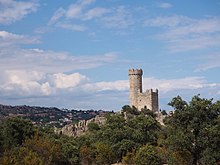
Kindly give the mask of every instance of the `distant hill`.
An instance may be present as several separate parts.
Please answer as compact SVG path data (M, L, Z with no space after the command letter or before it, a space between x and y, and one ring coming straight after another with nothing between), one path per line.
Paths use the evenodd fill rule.
M51 126L62 127L67 124L71 123L75 123L79 121L80 120L88 120L95 117L95 116L100 115L100 116L104 115L109 112L107 112L102 110L95 111L97 110L75 110L61 109L54 107L49 107L29 106L25 105L19 106L4 105L0 104L0 120L3 120L8 117L20 117L28 119L30 119L34 124L39 125L44 125Z

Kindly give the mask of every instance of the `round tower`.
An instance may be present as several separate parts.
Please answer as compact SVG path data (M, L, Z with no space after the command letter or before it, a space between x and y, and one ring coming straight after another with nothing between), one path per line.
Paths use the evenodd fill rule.
M129 77L130 89L129 87L130 95L130 105L131 107L134 106L137 108L138 108L138 97L139 93L142 93L142 77L143 73L142 69L129 69L129 74L128 72Z

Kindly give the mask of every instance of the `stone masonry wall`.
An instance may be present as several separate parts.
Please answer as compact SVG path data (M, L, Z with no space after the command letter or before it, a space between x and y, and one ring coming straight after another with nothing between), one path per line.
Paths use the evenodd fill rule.
M129 76L130 88L129 87L130 91L130 103L131 107L133 105L137 105L138 103L138 94L141 93L142 93L142 76L143 72L142 69L129 69L129 74L128 72Z

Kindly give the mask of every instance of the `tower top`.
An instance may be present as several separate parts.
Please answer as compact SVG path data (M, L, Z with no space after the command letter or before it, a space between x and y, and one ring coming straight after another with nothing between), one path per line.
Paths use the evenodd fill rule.
M135 69L131 68L133 69L129 69L129 75L143 75L143 70L141 69Z

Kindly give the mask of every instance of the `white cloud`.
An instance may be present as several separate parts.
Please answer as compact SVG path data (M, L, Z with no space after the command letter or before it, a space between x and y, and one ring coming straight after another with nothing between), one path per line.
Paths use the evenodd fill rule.
M208 86L211 84L207 84L204 78L202 77L188 77L177 79L156 79L152 77L150 78L146 78L143 80L145 88L157 88L161 91L160 92L164 93L175 90L180 90L182 89L189 90L203 88Z
M207 49L211 47L218 47L220 44L220 34L218 35L213 36L211 35L197 36L190 38L192 37L187 38L183 38L171 40L167 43L169 43L169 48L170 52L179 52L192 50Z
M201 97L207 98L211 98L220 99L220 96L218 92L220 87L220 83L213 83L209 82L203 77L189 77L174 79L157 79L153 77L148 77L150 78L144 78L143 83L145 89L153 88L154 89L159 89L159 96L160 108L168 108L167 103L174 97L178 95L189 101L193 95L201 94Z
M32 37L21 35L10 33L6 31L0 31L0 47L4 47L13 45L22 44L31 44L38 43L40 42L38 38L34 37Z
M190 35L195 35L214 34L220 32L219 25L220 27L220 18L210 18L206 19L202 19L198 20L194 19L191 19L191 21L189 21L184 25L182 27L181 23L180 26L176 26L175 28L169 30L167 34L166 33L165 38L175 38L182 37ZM179 21L182 22L182 19L181 16ZM188 20L190 20L189 18Z
M66 90L67 94L71 88L78 88L78 86L82 86L84 83L88 83L88 78L85 76L78 73L68 74L69 75L62 73L48 73L40 72L32 70L31 71L23 70L7 70L0 73L1 80L0 91L3 95L7 95L7 96L11 95L11 97L14 97L14 95L18 95L18 97L25 97L30 96L34 97L54 95L59 95L60 89Z
M30 96L33 97L37 97L59 95L61 91L58 90L62 89L66 91L65 92L67 95L71 88L76 88L81 85L81 86L88 81L87 77L78 73L69 74L69 75L63 73L59 73L51 74L40 72L35 71L19 70L6 70L8 71L1 72L0 75L1 79L0 92L3 96L11 97L11 98L15 97L22 98Z
M81 32L86 30L88 28L83 25L72 24L70 23L59 22L57 25L59 27L70 30L77 31L81 31Z
M0 45L1 49L0 54L0 70L10 70L13 65L13 69L24 70L33 70L40 71L48 73L64 72L71 71L78 69L85 69L94 68L115 61L117 57L117 52L110 52L105 54L97 55L89 56L91 55L85 56L75 56L70 54L66 52L58 52L48 51L37 49L21 49L18 44L29 44L41 42L35 38L27 36L19 35L11 33L4 31L0 31Z
M5 100L7 97L8 103L10 100L14 104L26 104L28 103L34 105L40 104L42 106L46 105L62 107L83 108L97 108L112 109L118 110L122 106L129 103L129 98L128 94L129 84L128 80L120 80L109 82L102 81L100 82L93 82L87 77L79 73L66 74L61 72L53 73L45 73L32 70L33 71L21 70L7 70L9 71L0 72L0 86L1 100ZM155 88L159 89L160 101L164 99L169 100L178 94L182 96L187 92L188 97L199 93L203 94L207 97L219 96L218 90L220 86L220 83L209 83L202 77L188 77L177 79L158 79L151 77L145 77L143 80L144 89ZM111 101L113 105L109 105ZM118 106L114 103L120 104Z
M89 20L94 18L99 17L103 14L107 12L108 11L104 8L99 8L99 7L91 9L88 11L84 11L87 6L95 2L95 0L78 0L77 2L72 4L66 9L60 8L57 10L55 12L48 23L48 25L52 25L55 24L55 26L70 30L77 31L84 31L88 28L82 23L76 23L73 21L71 22L70 20L78 19L81 20ZM62 16L64 18L61 20Z
M128 86L127 81L103 82L91 82L88 77L79 73L66 74L62 73L48 73L40 72L32 70L31 71L25 70L8 70L2 71L0 73L1 80L0 78L0 89L1 97L14 98L24 98L28 97L37 98L46 96L51 97L57 96L58 97L67 97L71 95L73 97L81 95L81 94L86 95L92 95L100 92L109 90L114 91L122 91L126 90Z
M30 96L34 97L45 96L51 95L53 91L49 84L46 82L41 82L42 78L43 78L44 74L39 72L34 71L16 70L8 70L0 73L1 80L0 91L2 97L17 98L21 97L21 98Z
M149 19L145 21L144 25L149 26L158 27L163 29L163 33L159 34L157 38L164 41L168 43L168 49L172 52L179 52L193 50L204 49L212 47L217 47L220 43L220 18L218 17L210 17L202 19L194 19L189 17L176 15L174 16L162 17L158 17L153 19Z
M105 91L125 91L127 90L129 85L127 80L117 80L119 81L109 82L98 82L93 84L89 84L85 85L85 89L91 91L91 90L94 91L98 92Z
M46 27L39 27L34 30L35 33L42 34L46 33L54 31L52 30L54 29L48 26L44 26Z
M0 18L0 24L10 24L16 21L21 19L28 14L33 12L37 11L37 7L39 6L37 2L33 1L29 1L29 2L24 1L6 0L0 0L0 7L1 11Z
M74 73L74 74L67 75L63 73L57 73L50 76L51 83L52 82L55 86L57 88L61 88L61 89L77 87L78 85L82 85L83 82L87 82L88 80L89 79L85 76L78 73Z
M8 89L12 90L14 88L18 88L19 85L21 90L27 91L30 90L30 92L32 87L34 91L29 93L34 93L37 86L40 90L45 89L47 94L50 93L47 91L56 91L59 89L67 90L65 91L68 92L70 88L76 88L83 91L91 91L95 92L108 91L126 91L129 89L129 85L128 80L121 80L110 82L90 82L90 79L87 77L78 73L66 74L57 72L55 73L49 73L41 71L29 70L30 71L24 70L6 70L0 73L1 75L1 79L0 81L2 89ZM216 83L207 83L203 77L188 77L177 79L158 79L151 77L143 79L143 85L145 90L151 88L155 89L159 89L160 93L165 94L170 91L187 90L191 90L207 88L219 87L220 84Z
M80 0L78 1L74 4L70 5L67 11L66 12L66 17L69 18L76 18L80 17L83 9L88 5L90 5L90 4L95 2L95 0Z
M183 26L195 21L193 19L185 16L177 15L173 15L175 16L166 16L158 17L150 19L145 20L144 24L145 26L162 27L172 27Z
M87 13L86 12L83 19L86 20L90 20L95 18L100 17L104 14L108 13L110 11L108 9L99 7L95 7L97 8L90 9Z
M85 6L83 5L88 5L92 3L96 2L96 0L81 0L77 1L82 5Z
M72 4L66 9L61 8L56 11L50 20L48 24L48 25L52 25L54 24L58 26L59 27L71 30L78 31L85 31L88 27L84 26L86 21L97 20L95 21L103 26L103 27L108 28L116 28L120 29L123 28L127 28L132 25L133 25L135 21L134 20L132 14L133 13L124 6L120 6L115 8L94 7L90 6L90 5L95 2L95 0L91 0L85 1L86 0L82 1L76 1L78 2ZM63 17L63 19L60 18Z
M120 6L118 7L113 10L112 10L111 14L105 16L100 19L104 26L104 27L109 28L126 28L134 24L134 20L131 13L129 11L128 12L124 6Z
M30 81L35 81L40 79L41 77L42 79L43 73L34 71L30 71L18 70L7 70L6 69L5 74L7 77L7 79L5 79L8 83L13 84L19 84L24 83Z
M14 48L10 49L2 49L0 53L0 70L7 70L11 68L12 65L14 69L19 69L17 70L24 69L32 69L38 71L42 71L51 73L58 72L67 72L72 71L78 69L86 69L98 67L111 62L115 61L117 57L117 53L111 52L113 53L107 53L102 55L86 56L79 56L81 57L74 56L64 52L59 52L47 51L36 49L27 49Z
M170 35L179 36L188 34L193 33L211 33L218 32L220 31L218 27L220 26L220 18L218 17L211 17L203 19L196 19L185 16L179 15L176 15L172 16L168 16L158 17L150 19L145 20L144 25L146 26L165 27L170 27L168 30L169 33L170 31Z
M205 56L204 56L197 60L200 61L201 61L201 63L195 71L204 71L215 68L219 68L220 66L220 52L213 52L215 53L208 54Z
M74 107L78 106L87 96L93 98L92 94L96 93L92 87L90 91L88 91L85 85L90 83L87 77L78 73L68 74L64 74L64 72L72 73L75 70L95 68L104 65L114 62L118 56L116 52L110 52L105 54L95 55L75 56L66 52L56 52L48 50L34 49L24 49L20 48L19 44L32 44L40 42L38 39L32 37L15 34L4 31L0 31L0 45L1 49L0 54L0 95L1 103L10 104L25 104L47 106L62 106L67 107L67 104L73 103L77 105L71 106ZM74 97L76 101L72 101ZM93 85L94 88L97 85Z
M163 2L165 3L160 3L159 2L158 7L165 9L171 8L172 6L172 4L168 3L167 3Z
M78 5L74 5L76 4L72 5L71 5L68 10L67 9L66 16L69 18L76 18L80 16L82 8L82 6Z
M65 15L66 11L62 8L59 8L54 14L50 20L48 24L49 25L51 25L57 22L61 17Z
M65 52L56 52L37 49L23 49L19 48L19 44L30 44L40 42L31 37L10 33L2 30L0 34L0 39L3 43L7 41L8 44L1 46L0 57L0 98L8 104L12 103L21 104L42 105L72 107L95 107L101 107L96 101L101 101L103 106L108 106L110 102L117 102L122 106L128 103L128 93L129 85L128 80L121 80L110 82L100 81L102 82L93 82L86 76L79 73L74 73L74 70L89 69L114 62L117 58L117 52L112 52L100 55L88 56L74 56ZM165 79L148 78L144 78L144 88L158 88L161 97L168 98L173 97L172 93L178 91L181 96L181 90L188 91L193 91L197 90L202 91L207 91L211 95L216 94L220 86L218 83L207 83L203 77L188 77L180 79L173 79L169 80Z

